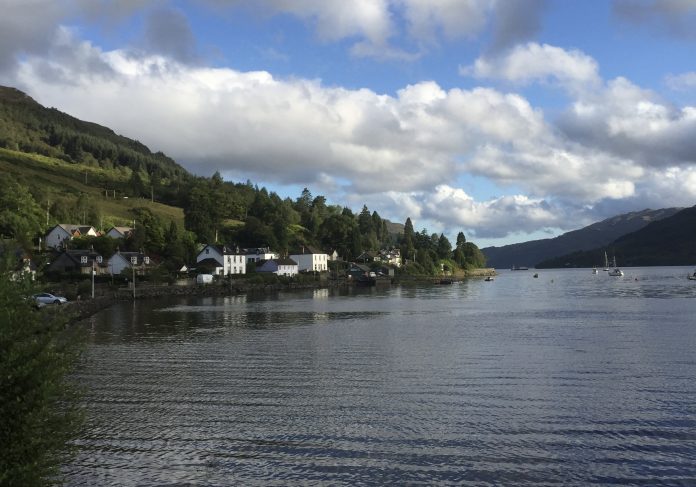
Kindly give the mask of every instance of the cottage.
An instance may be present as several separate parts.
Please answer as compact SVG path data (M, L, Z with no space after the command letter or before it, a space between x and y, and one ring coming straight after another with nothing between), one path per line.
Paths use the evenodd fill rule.
M114 239L125 239L131 236L131 235L135 228L123 226L114 226L106 233L106 237L107 236Z
M243 249L244 255L245 253L247 263L252 263L274 259L278 259L278 254L273 252L267 247L260 248L253 248Z
M50 273L72 273L89 274L94 270L98 274L103 274L108 273L108 267L103 256L93 250L75 249L77 250L67 250L57 253L45 270Z
M402 261L399 249L395 248L396 249L384 250L380 250L378 257L378 261L384 264L388 264L395 267L401 267Z
M238 248L234 250L227 246L213 245L208 244L199 253L196 258L197 266L211 268L213 274L218 275L246 274L246 254L240 252Z
M327 254L321 251L308 246L302 248L294 253L290 254L289 258L297 262L299 272L320 272L327 271L329 258Z
M108 261L108 269L112 275L116 275L121 273L125 270L132 271L134 268L137 274L144 274L153 264L152 260L142 252L125 252L117 251Z
M276 274L276 275L293 276L298 274L298 264L294 260L287 258L289 259L272 259L260 263L255 272L270 272Z
M66 248L66 243L74 238L84 236L98 236L95 228L91 226L71 224L57 224L46 234L46 247L55 249Z

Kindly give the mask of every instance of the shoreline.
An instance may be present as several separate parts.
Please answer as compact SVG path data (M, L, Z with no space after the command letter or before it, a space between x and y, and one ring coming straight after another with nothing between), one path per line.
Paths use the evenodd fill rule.
M111 306L117 302L152 299L167 296L222 296L237 295L252 292L272 292L290 290L353 287L359 284L345 279L325 279L306 283L254 283L244 280L228 281L221 283L201 285L197 284L188 285L165 284L145 286L136 289L135 298L131 289L121 288L109 290L101 290L102 294L88 299L71 301L66 307L66 311L75 314L68 319L72 323L79 322ZM401 276L383 285L401 285L426 284L435 285L444 277L422 276ZM497 275L493 268L467 270L464 275L450 276L446 278L454 282L461 281L472 278L480 278Z

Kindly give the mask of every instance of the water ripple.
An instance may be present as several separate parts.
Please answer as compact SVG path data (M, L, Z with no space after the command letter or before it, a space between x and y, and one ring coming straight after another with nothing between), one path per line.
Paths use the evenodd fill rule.
M378 485L390 484L533 485L696 485L696 361L693 357L695 303L693 290L663 270L632 280L594 282L579 272L542 273L538 281L504 275L491 284L474 281L455 286L289 295L172 301L155 310L145 303L113 309L96 318L86 364L77 378L87 387L88 426L77 444L80 454L64 471L69 485Z

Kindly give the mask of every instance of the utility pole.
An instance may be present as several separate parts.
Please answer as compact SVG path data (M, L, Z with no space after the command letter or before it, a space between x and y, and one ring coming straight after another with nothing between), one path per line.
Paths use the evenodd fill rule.
M135 269L135 264L131 263L132 265L133 274L132 279L133 298L134 301L136 297L136 292L135 288L136 284L135 279L136 274Z
M91 289L91 298L94 299L95 295L95 276L96 272L95 265L95 261L93 260L92 272L91 281L92 286Z

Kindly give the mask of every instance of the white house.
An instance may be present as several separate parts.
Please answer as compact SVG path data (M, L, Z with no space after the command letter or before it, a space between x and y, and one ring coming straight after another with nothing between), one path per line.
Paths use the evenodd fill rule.
M260 248L256 248L242 249L246 257L246 262L249 263L257 262L275 259L278 259L278 254L273 252L267 247Z
M206 245L199 253L196 258L196 262L199 267L204 266L212 267L213 274L219 275L246 274L246 254L241 253L238 249L233 251L232 249L226 246L212 245Z
M142 274L152 263L149 257L142 253L138 252L123 252L119 251L108 260L108 269L111 274L120 274L125 269L131 270L134 266L137 273Z
M270 272L276 274L276 275L293 276L298 274L298 263L291 259L273 259L263 262L256 270L256 272Z
M328 265L329 255L311 247L302 247L299 251L290 255L289 258L297 262L299 272L307 271L313 271L320 272L328 270Z
M131 227L119 226L118 227L114 226L106 234L106 236L116 239L125 238L129 237L132 232L135 229Z
M85 225L67 224L57 224L46 234L46 247L57 249L65 246L66 243L74 238L82 236L96 236L98 235L94 227Z
M401 267L402 261L399 249L394 248L390 250L380 250L378 254L381 262L383 263L392 265L396 267Z

